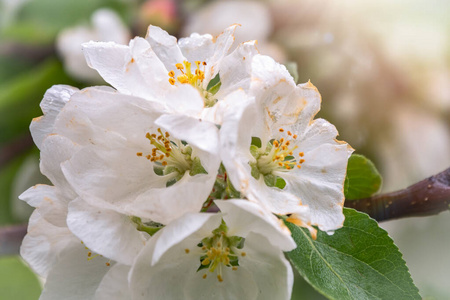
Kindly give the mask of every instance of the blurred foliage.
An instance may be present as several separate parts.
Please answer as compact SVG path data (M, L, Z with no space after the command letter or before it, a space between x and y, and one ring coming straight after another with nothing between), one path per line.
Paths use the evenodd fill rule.
M50 59L25 73L20 75L15 78L0 85L0 131L2 134L0 137L0 145L1 145L17 136L28 132L28 126L33 118L42 115L39 104L46 90L51 86L55 84L74 84L74 81L66 75L60 62L54 59Z
M38 299L41 292L41 286L36 276L22 261L18 256L7 256L0 258L0 300L33 300Z
M23 43L36 44L42 45L52 43L57 34L61 29L76 25L82 22L88 22L91 15L96 9L107 7L114 9L127 21L131 19L130 15L133 1L107 0L83 0L71 1L49 0L36 0L25 3L20 10L14 22L1 31L0 38Z

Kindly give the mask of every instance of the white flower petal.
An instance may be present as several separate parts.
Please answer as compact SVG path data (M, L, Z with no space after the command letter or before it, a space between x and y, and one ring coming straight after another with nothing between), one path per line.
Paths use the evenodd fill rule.
M246 237L252 232L260 234L267 238L274 247L285 251L289 251L295 249L296 245L291 236L289 230L280 219L278 219L271 213L260 206L249 201L237 199L233 199L229 200L215 200L216 204L224 214L223 218L230 228L228 235Z
M322 144L322 145L306 153L304 157L305 161L302 165L302 168L282 175L287 184L284 191L300 196L303 205L307 205L311 213L311 223L319 226L319 229L326 231L333 230L341 227L344 219L342 208L344 202L343 185L345 179L347 162L350 152L347 144Z
M178 139L188 142L190 145L195 146L204 151L216 154L218 150L218 137L219 131L215 124L198 119L183 115L178 115L172 114L170 115L163 115L155 121L155 124L167 130L170 134Z
M105 264L109 261L107 259L99 256L88 261L87 251L80 242L79 246L68 249L62 253L58 262L49 273L42 293L40 299L43 300L59 300L63 299L68 300L93 299L94 295L104 276L111 269Z
M163 186L159 188L153 188L140 195L129 205L123 204L123 209L131 214L141 217L150 219L156 222L164 224L168 224L180 217L184 214L190 212L199 212L210 193L215 180L215 175L198 174L192 177L186 172L183 177L173 185L169 187Z
M203 237L208 236L214 228L220 225L220 214L196 213L198 214L187 214L171 223L156 234L148 242L136 259L131 271L130 278L130 285L133 295L133 299L147 299L151 297L157 299L185 299L184 286L191 276L197 276L196 271L199 265L199 260L195 259L198 255L192 251L186 254L185 249L195 247Z
M177 39L169 34L164 30L156 26L150 25L147 32L146 39L150 44L153 50L164 65L167 71L174 70L177 63L181 63L186 59L183 55L177 43Z
M192 33L189 37L181 38L178 43L181 50L183 54L187 59L188 61L192 62L197 61L206 62L212 57L214 53L215 45L213 39L213 37L209 34L200 35L196 33Z
M97 70L103 78L120 92L125 94L137 96L147 99L159 99L164 93L164 91L170 88L169 78L166 69L151 48L149 43L144 39L138 37L131 41L129 46L119 45L111 42L105 43L99 43L91 42L83 44L83 50L85 54L88 65Z
M215 46L214 53L207 61L207 68L205 71L205 79L204 83L208 83L219 71L219 66L222 59L228 52L232 45L234 41L234 31L238 25L232 25L224 30L222 34L218 36L215 42Z
M78 89L69 86L61 85L56 85L47 90L40 105L44 114L45 115L37 118L34 118L30 126L30 130L32 134L36 146L40 149L43 141L49 134L54 133L54 126L55 120L58 115L70 98Z
M192 86L188 84L183 84L174 89L170 90L166 95L165 104L170 113L178 113L190 116L199 118L204 108L204 100L197 89Z
M146 133L151 129L151 125L156 118L160 116L163 108L160 104L152 102L139 98L123 94L97 87L86 89L78 93L74 94L71 100L65 107L55 124L58 133L67 137L78 144L82 145L91 144L105 144L114 147L113 140L120 140L128 142L133 147L143 147L149 143L145 137Z
M94 296L93 300L124 300L131 299L131 291L128 285L128 274L130 270L130 267L125 265L119 264L115 264L114 266L110 267L110 269L103 278L98 287Z
M291 295L293 283L293 273L292 268L280 250L271 243L271 239L256 233L251 232L245 241L246 257L240 261L240 266L237 271L241 268L247 269L249 274L252 274L258 288L258 294L255 299L261 300L282 299L291 299Z
M80 148L79 146L64 136L54 134L47 137L43 142L41 149L41 153L40 170L54 185L58 187L59 192L64 196L61 200L66 201L72 200L76 195L62 173L61 168L61 164L70 159Z
M219 72L221 84L219 92L215 96L220 99L234 91L240 89L248 90L250 88L251 80L252 62L253 58L258 52L255 46L256 42L252 40L251 42L247 42L240 45L229 55L223 58L220 64L220 70Z
M167 180L162 176L156 175L150 162L144 158L136 156L136 150L130 149L126 144L119 148L111 149L94 145L85 147L74 155L70 160L62 164L62 170L65 176L75 190L84 200L93 205L101 205L106 208L111 209L123 205L132 204L133 200L153 187L164 187Z
M65 199L60 192L56 187L40 184L30 188L24 192L18 198L25 201L30 205L37 208L39 215L43 217L46 221L56 226L62 227L66 227L67 205L69 199Z
M238 299L258 299L259 290L260 288L255 281L255 274L244 268L239 268L235 271L228 267L224 267L222 272L223 282L219 282L214 273L207 272L206 270L201 273L193 274L191 273L187 280L184 292L186 299L195 300L204 300L215 299L219 300ZM208 275L204 280L201 276L204 272ZM271 298L274 299L282 299L280 298Z
M128 216L111 210L101 209L92 206L88 204L79 197L69 204L69 210L67 218L67 224L69 228L88 248L97 253L123 264L131 265L138 253L145 244L146 240L141 233L137 230L135 225Z
M62 227L56 226L46 221L36 209L30 217L27 234L24 238L20 250L20 254L28 263L35 272L44 277L47 277L48 273L59 259L61 254L65 249L69 249L80 243L66 227Z

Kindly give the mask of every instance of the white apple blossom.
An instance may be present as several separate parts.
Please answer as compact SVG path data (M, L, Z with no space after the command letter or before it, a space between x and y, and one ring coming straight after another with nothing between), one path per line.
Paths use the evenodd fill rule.
M189 213L170 224L155 235L137 257L130 276L130 283L134 299L290 299L293 280L293 275L291 267L282 252L294 249L295 244L283 223L272 215L264 211L257 205L246 200L234 199L226 201L215 201L222 213Z
M317 90L310 82L297 86L285 68L266 56L258 55L252 61L252 84L249 105L231 107L226 113L231 117L225 117L220 132L222 159L234 187L250 200L260 203L271 211L277 214L291 214L299 211L299 206L308 206L310 215L308 220L295 218L299 214L294 214L289 220L302 226L318 225L321 230L331 231L341 227L344 220L342 209L344 199L343 188L346 172L347 160L353 150L348 144L335 140L338 133L333 125L322 119L313 120L320 107L321 98ZM255 145L255 138L259 141Z
M35 272L46 279L44 289L40 299L126 299L129 294L127 275L130 269L131 262L136 253L131 253L133 249L133 239L116 231L113 238L120 240L124 243L132 243L127 253L131 255L128 259L129 265L122 264L112 259L99 254L86 246L68 227L66 223L68 212L67 206L70 201L63 196L69 194L54 186L38 185L29 189L19 197L36 208L29 220L28 232L23 241L20 251L21 255ZM94 232L99 229L93 228L98 224L90 224L83 229L87 232ZM136 233L130 233L133 237L140 233L133 227ZM103 298L112 293L117 297ZM143 247L143 243L139 241L138 246ZM99 209L90 208L97 213ZM90 222L87 217L84 222ZM123 258L124 254L118 253ZM90 209L86 205L85 210ZM122 298L117 295L124 295Z
M83 49L88 65L98 71L104 79L121 93L136 96L170 105L172 110L184 113L183 107L177 107L170 104L164 97L167 92L180 86L189 85L198 91L202 97L206 108L213 106L223 96L237 88L249 86L251 58L257 53L254 41L241 44L233 52L228 53L234 41L234 34L237 24L226 29L222 34L215 38L208 34L203 35L195 34L177 41L177 39L158 27L150 26L146 38L134 38L128 46L111 43L91 42L84 44ZM212 81L219 74L221 83L214 85L217 81ZM186 99L187 103L184 107L189 105L190 100Z
M128 285L127 277L130 267L116 262L92 252L82 244L80 240L70 232L67 227L54 224L41 215L40 210L36 209L30 218L28 232L23 241L21 248L21 255L37 273L46 279L43 291L40 300L67 299L126 299L130 297L130 291ZM42 208L47 205L52 205L50 201L57 201L57 198L48 198L44 197L39 207Z
M68 139L79 146L79 150L61 165L64 176L79 196L88 203L117 211L124 214L138 217L160 223L166 224L187 212L196 212L201 209L204 201L208 198L216 177L220 162L217 152L218 129L212 124L187 116L164 115L158 103L127 95L122 94L110 88L90 88L73 94L58 116L54 126L55 133ZM167 101L176 103L188 98L195 108L197 103L202 103L200 96L195 90L183 87L165 95Z

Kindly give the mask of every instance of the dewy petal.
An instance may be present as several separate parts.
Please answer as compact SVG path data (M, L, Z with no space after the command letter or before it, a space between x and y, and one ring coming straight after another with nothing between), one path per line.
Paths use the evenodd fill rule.
M280 219L278 219L271 213L260 206L249 201L237 199L232 199L230 200L215 200L216 204L224 215L223 219L229 225L230 229L228 233L231 236L237 235L235 236L247 237L250 232L261 234L269 240L273 247L278 248L284 251L289 251L295 249L296 245L291 236L289 230Z
M283 252L274 246L271 239L256 233L250 232L245 241L246 259L240 260L240 266L237 271L241 268L248 270L248 274L252 274L258 288L258 295L255 299L261 300L284 299L291 299L291 295L293 283L293 272L291 266L284 256Z
M109 260L100 256L88 260L87 251L79 241L78 246L72 247L61 253L59 260L52 268L48 275L40 300L58 300L62 299L69 300L92 299L94 296L105 275L110 269L106 264Z
M149 25L147 33L146 40L150 43L151 47L158 57L162 62L167 70L169 71L174 69L177 63L181 63L186 59L183 55L177 43L177 39L169 34L164 30L157 26Z
M141 233L137 230L135 225L128 216L119 213L111 210L101 209L91 206L80 198L77 198L69 204L69 210L67 218L67 224L69 228L88 248L97 253L123 264L131 265L138 253L145 244L146 240Z
M35 210L31 215L28 226L28 233L24 238L20 250L20 254L28 263L35 272L44 277L47 277L48 273L59 259L61 253L66 249L69 249L80 243L66 227L62 227L56 226L46 221L40 214L38 210Z
M137 96L147 99L158 99L171 87L168 81L167 71L165 67L151 48L150 44L144 39L140 38L136 38L131 41L129 46L119 45L111 42L105 43L101 43L91 42L83 44L83 49L88 65L92 68L96 69L103 78L120 92L125 94Z
M69 86L61 85L56 85L47 90L40 105L44 115L38 118L34 118L30 126L30 130L32 134L34 143L40 150L43 141L48 135L54 132L54 126L55 120L59 113L72 96L78 89Z
M98 287L95 293L94 300L122 300L131 299L131 291L128 285L128 274L130 270L130 266L119 264L115 264L114 266L110 267L110 269L103 278Z

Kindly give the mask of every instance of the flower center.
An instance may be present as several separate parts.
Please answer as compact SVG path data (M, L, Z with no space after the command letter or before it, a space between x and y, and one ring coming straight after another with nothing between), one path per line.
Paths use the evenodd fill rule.
M183 61L183 63L177 63L175 66L178 71L179 71L180 75L176 76L175 70L172 70L168 73L169 77L168 81L171 85L180 84L189 84L196 88L201 94L204 98L205 106L208 107L212 107L217 101L214 96L220 87L220 81L219 85L215 85L211 86L208 83L208 87L205 90L203 82L205 78L205 67L207 64L206 62L196 61L194 62L196 67L194 71L190 70L192 65L189 61ZM215 81L213 79L211 82Z
M156 174L162 176L171 175L168 180L168 185L174 184L177 181L182 178L187 171L193 176L200 173L207 174L206 170L202 167L199 157L192 157L192 148L185 142L175 139L169 139L171 135L167 132L163 132L160 128L157 129L158 135L155 133L147 133L146 137L154 147L151 151L151 154L144 155L141 151L136 153L137 156L144 157L154 163L154 170Z
M199 272L203 272L202 278L206 279L209 273L215 273L218 281L223 283L223 271L226 267L230 268L234 271L238 270L239 262L239 257L246 257L246 252L240 250L244 247L244 238L236 236L228 236L227 233L228 229L223 219L221 225L216 229L212 231L212 236L203 239L197 246L201 248L200 257L200 265L197 271ZM190 249L185 249L185 253L189 253Z
M295 151L298 147L295 142L297 135L280 128L279 132L286 135L277 140L273 140L268 143L265 149L261 148L256 145L251 145L250 151L255 160L254 162L250 162L252 176L258 180L263 175L265 181L268 186L276 186L280 187L278 183L284 180L278 176L281 172L287 172L296 168L300 169L305 160L303 159L304 153L300 152L296 153Z

